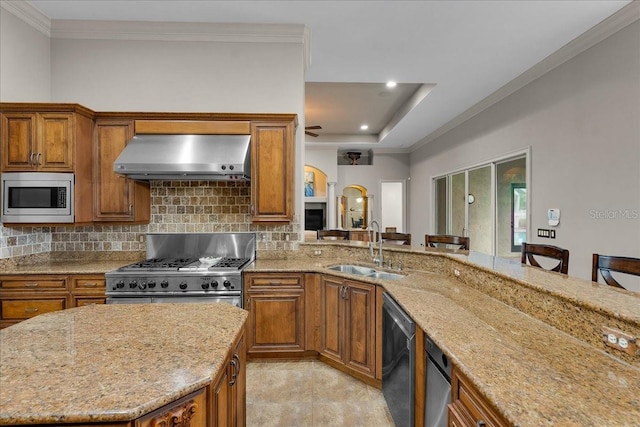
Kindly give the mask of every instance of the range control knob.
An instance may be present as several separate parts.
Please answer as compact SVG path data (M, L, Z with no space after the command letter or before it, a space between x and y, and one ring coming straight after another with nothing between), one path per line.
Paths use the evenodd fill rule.
M203 290L204 289L209 289L210 285L210 283L206 282L201 284Z
M211 283L211 287L213 288L217 288L219 285L217 281L215 281Z
M138 288L142 290L146 289L147 287L147 283L144 281L143 281L139 283Z
M229 168L230 170L234 170L234 166L232 165L230 165Z
M147 284L148 288L152 289L156 287L156 282L154 281L151 281L147 282Z
M122 280L121 280L116 283L116 288L120 289L123 288L124 288L125 284L126 283Z
M134 280L130 282L129 285L130 288L133 289L137 287L137 281Z
M231 282L229 280L225 280L223 284L224 286L224 287L228 288L231 287Z
M226 170L226 165L222 165L221 168L222 170Z
M188 286L186 282L182 282L179 284L179 288L183 290L187 289L187 285Z
M166 288L170 285L169 284L167 280L163 280L160 285L161 285L162 288Z

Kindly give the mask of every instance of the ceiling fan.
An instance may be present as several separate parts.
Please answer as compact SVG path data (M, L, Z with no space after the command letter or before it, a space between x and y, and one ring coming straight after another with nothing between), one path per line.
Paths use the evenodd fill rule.
M305 129L305 134L314 137L318 137L319 135L319 134L312 132L309 131L312 130L318 130L323 128L319 125L315 125L313 126L306 126Z

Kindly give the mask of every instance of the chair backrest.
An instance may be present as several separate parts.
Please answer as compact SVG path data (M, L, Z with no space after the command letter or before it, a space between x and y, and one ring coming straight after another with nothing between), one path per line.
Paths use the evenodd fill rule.
M625 288L613 278L611 274L611 271L640 276L640 259L636 258L600 255L598 254L593 254L592 271L592 281L597 282L598 280L598 272L599 270L604 280L607 285L621 288Z
M452 235L425 235L425 247L436 247L436 244L444 244L459 245L461 250L469 250L469 237L456 236Z
M522 242L522 255L521 260L522 264L526 264L528 262L533 266L540 268L543 268L536 260L533 255L559 260L559 263L554 267L548 270L568 274L569 250L563 249L555 246L539 244L530 244Z
M317 230L317 240L349 240L349 231L345 230Z
M404 245L411 245L411 234L407 233L387 232L382 232L381 235L383 242L395 242Z

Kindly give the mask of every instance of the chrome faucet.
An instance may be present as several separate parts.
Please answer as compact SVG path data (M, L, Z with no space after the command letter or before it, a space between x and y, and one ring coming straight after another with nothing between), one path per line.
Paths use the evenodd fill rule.
M382 235L380 231L380 225L376 220L372 220L369 225L369 229L375 224L377 228L378 240L378 254L377 259L374 255L374 251L373 250L374 246L374 242L369 242L370 255L375 265L382 267L383 265L382 239Z

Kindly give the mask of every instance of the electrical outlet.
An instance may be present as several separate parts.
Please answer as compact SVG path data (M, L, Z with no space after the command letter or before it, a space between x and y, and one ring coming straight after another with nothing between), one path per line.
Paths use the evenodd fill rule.
M314 254L315 256L319 256L322 255L322 250L318 249L316 249L315 251L314 249Z
M637 339L631 335L613 328L602 326L602 338L606 346L613 348L631 355L636 355L637 349Z
M459 269L455 268L454 269L454 275L457 277L461 276L459 275L461 274Z

